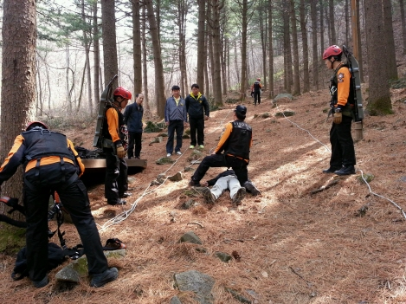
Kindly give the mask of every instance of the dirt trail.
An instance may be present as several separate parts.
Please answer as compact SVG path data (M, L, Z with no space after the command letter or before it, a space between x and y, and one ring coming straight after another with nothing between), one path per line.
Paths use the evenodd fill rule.
M184 173L184 180L177 182L166 181L161 187L150 186L150 193L141 198L133 213L123 222L100 230L103 241L111 237L118 237L127 244L129 254L123 259L109 262L120 269L119 279L103 288L95 290L89 287L87 279L70 291L61 291L54 278L57 269L50 273L51 284L40 290L34 289L26 279L14 283L10 278L15 258L3 255L0 264L0 303L168 303L172 295L178 295L184 303L193 303L190 294L180 293L172 287L174 273L195 269L214 277L216 281L213 293L217 303L240 303L223 289L229 286L256 303L406 303L405 265L406 261L405 239L406 227L405 218L390 202L370 194L367 186L359 181L360 171L350 177L338 177L321 173L329 164L329 132L331 121L327 122L325 110L328 106L328 90L324 90L305 94L292 101L284 100L274 109L270 100L265 100L258 106L252 105L252 99L247 99L247 121L253 128L254 140L248 174L262 192L260 197L247 196L237 210L232 208L228 193L223 194L212 209L207 208L202 198L187 187L192 172ZM357 169L374 176L371 186L373 191L392 200L406 209L406 164L406 106L404 102L397 102L392 106L396 114L385 117L366 117L364 124L364 139L356 144ZM187 159L191 152L188 140L183 140L182 157L172 156L178 162L169 170L170 165L157 166L154 161L165 156L166 138L162 143L148 144L158 134L144 134L141 158L148 159L148 168L130 178L133 196L127 201L132 204L159 174L167 170L168 177L190 165ZM206 155L216 145L224 125L231 117L233 105L226 105L224 110L213 112L206 126ZM97 223L102 227L113 215L121 212L121 208L107 208L102 185L88 190ZM202 240L207 254L196 252L193 245L178 244L179 236L188 231L194 231ZM240 261L233 260L226 265L212 254L217 251L230 253L236 251L241 257ZM68 136L76 142L83 142L90 148L91 140L85 140L78 130L68 132ZM75 245L78 241L76 231L66 224L68 245ZM191 198L201 204L187 211L178 207ZM275 113L282 110L292 110L297 114L288 118L275 118ZM324 191L314 194L310 193L336 180L336 184ZM211 168L207 174L207 180L223 170L219 168ZM261 117L265 113L271 114L266 118Z

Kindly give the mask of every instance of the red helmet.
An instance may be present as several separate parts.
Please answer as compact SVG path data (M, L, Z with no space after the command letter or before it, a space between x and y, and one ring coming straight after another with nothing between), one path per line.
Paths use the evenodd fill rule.
M47 125L44 123L40 121L31 121L33 122L29 122L26 127L26 131L28 131L33 128L37 126L41 127L45 129L49 129Z
M132 96L131 92L127 90L122 87L118 87L117 90L116 88L113 94L115 96L119 96L125 99L126 99L130 100Z
M261 81L261 79L259 78L257 78L257 81Z
M331 45L333 46L329 46L324 52L323 55L323 60L330 58L328 57L336 56L340 55L342 52L341 48L336 45Z

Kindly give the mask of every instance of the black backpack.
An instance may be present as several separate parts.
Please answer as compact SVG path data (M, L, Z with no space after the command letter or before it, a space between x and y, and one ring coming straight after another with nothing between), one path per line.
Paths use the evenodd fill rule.
M52 270L61 264L66 260L66 252L60 247L54 243L50 242L48 245L48 271ZM10 276L15 280L20 280L28 275L27 263L26 246L18 252L13 272Z

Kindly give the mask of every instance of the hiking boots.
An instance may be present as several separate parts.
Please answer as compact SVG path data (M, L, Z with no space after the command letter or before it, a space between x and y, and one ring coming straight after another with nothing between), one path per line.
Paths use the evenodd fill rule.
M119 197L122 198L126 198L132 195L133 194L129 192L125 192Z
M37 288L41 288L45 286L49 283L48 277L46 276L41 280L37 281L33 281L33 285Z
M121 205L126 205L126 201L124 200L120 199L117 201L109 201L108 199L107 203L110 205L116 206Z
M255 185L250 181L246 181L243 186L244 186L246 190L254 196L256 196L262 193L255 187Z
M333 168L331 167L329 168L322 171L322 172L326 174L335 173L335 171L336 171L340 168L335 169L337 168Z
M344 166L340 169L335 171L334 173L341 176L346 175L348 175L355 174L355 170L354 166L352 166L344 167Z
M241 205L241 200L245 197L246 193L246 189L243 187L242 187L238 189L237 193L233 196L232 201L233 205L237 205L235 206Z
M101 287L108 283L117 279L118 275L118 269L114 267L111 267L102 273L93 275L92 278L90 282L90 286L93 287Z
M195 182L194 180L190 180L190 181L188 185L190 187L200 187L201 186L199 182Z
M209 204L214 204L215 200L215 196L212 193L209 188L205 187L204 189L203 187L202 194L204 198L206 203Z

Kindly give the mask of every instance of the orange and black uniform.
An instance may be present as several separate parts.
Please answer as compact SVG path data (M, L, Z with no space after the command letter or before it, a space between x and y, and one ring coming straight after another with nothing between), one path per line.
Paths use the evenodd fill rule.
M24 132L16 137L14 144L0 169L0 184L9 179L22 163L24 167L24 206L26 211L27 233L26 231L27 265L29 278L34 281L40 281L46 276L48 269L48 219L48 203L50 195L56 190L64 206L71 216L81 238L88 261L89 274L99 274L108 269L107 261L103 253L99 234L92 215L86 188L78 177L84 173L84 167L72 143L65 135L37 127L29 131Z
M192 182L197 185L210 167L231 167L234 171L242 186L248 179L248 173L247 168L249 161L249 155L252 144L252 129L245 121L236 120L226 124L225 129L215 150L213 155L206 156L202 161L192 177Z
M351 74L347 65L340 65L334 72L334 74L331 80L330 90L332 98L330 104L334 113L338 108L342 113L342 122L338 124L333 123L330 132L330 140L332 148L332 152L330 162L330 168L333 170L338 170L343 167L350 167L356 164L355 152L354 145L351 133L351 124L353 117L352 105L354 98L354 93L351 84Z
M127 175L128 168L124 158L120 159L116 154L116 145L119 144L126 145L126 135L123 131L124 125L124 116L121 111L113 106L109 106L106 111L103 132L103 137L113 143L109 146L104 145L103 150L106 157L106 166L105 189L105 196L109 204L114 205L119 203L120 199L128 189L128 173Z

